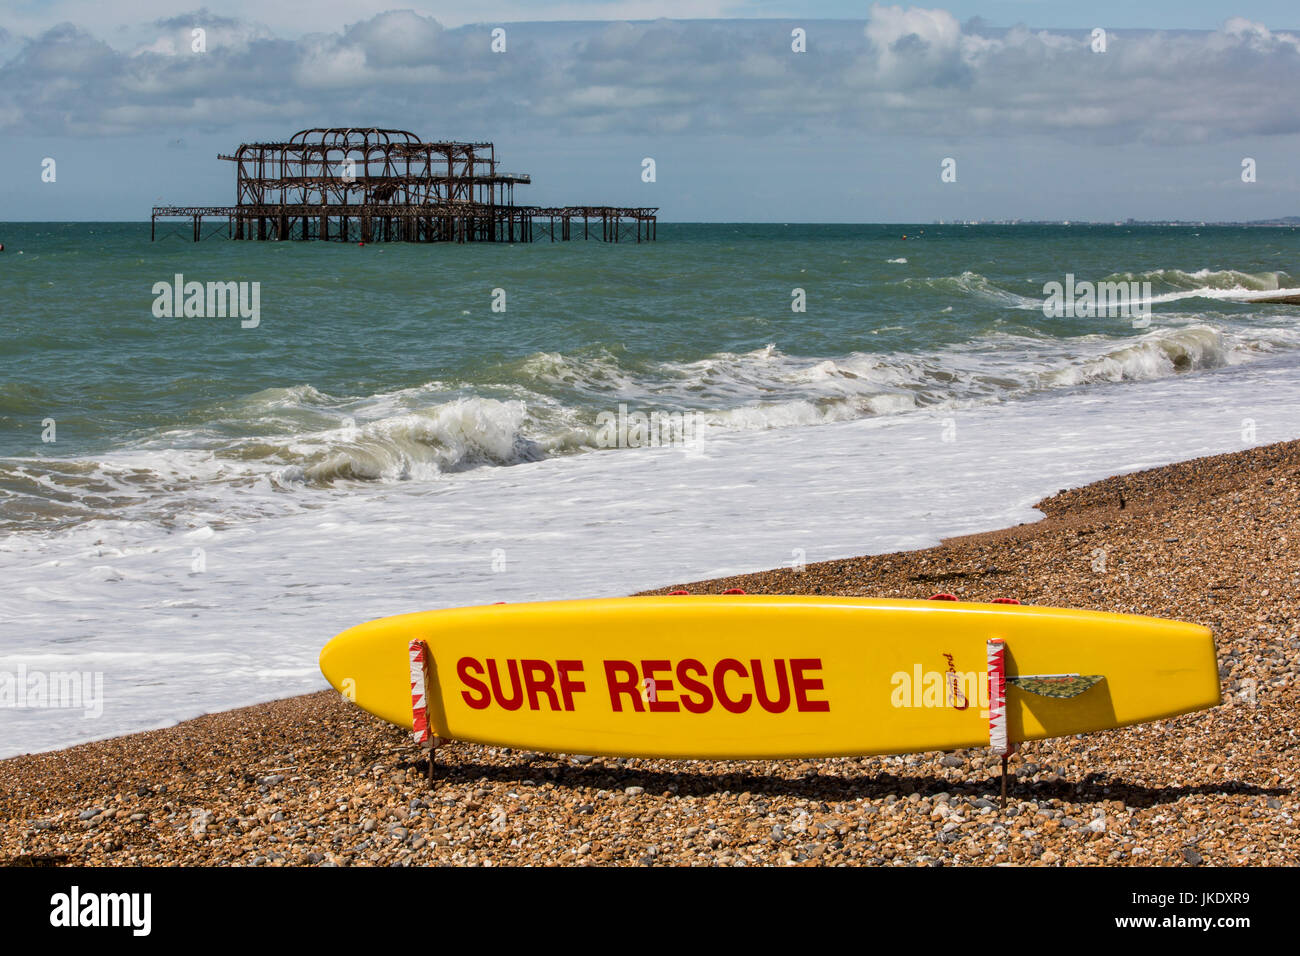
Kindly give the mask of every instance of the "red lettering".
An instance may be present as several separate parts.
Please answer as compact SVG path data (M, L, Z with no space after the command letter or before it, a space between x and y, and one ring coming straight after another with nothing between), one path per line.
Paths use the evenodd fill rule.
M807 692L823 690L823 681L819 678L806 677L803 673L805 669L820 670L822 666L821 659L791 659L790 667L796 702L797 710L803 712L829 712L829 701L811 701L807 699Z
M636 666L629 661L605 660L604 666L612 710L617 713L623 711L621 696L625 694L632 700L633 709L638 712L644 712L643 702L637 686L638 674ZM616 672L621 673L622 677L616 677Z
M702 677L707 674L707 669L703 663L694 659L684 659L677 664L676 673L682 692L680 703L685 710L695 714L704 713L712 709L713 703L713 695L707 684L690 676L690 671L695 671ZM698 695L698 700L692 699L687 693Z
M509 711L514 711L522 706L524 694L520 682L518 663L515 659L508 660L508 666L513 694L512 698L506 698L502 691L495 659L488 659L487 664L493 696L501 707Z
M788 709L790 701L790 691L786 673L785 660L777 659L774 663L778 689L778 696L775 701L769 700L766 695L766 683L763 673L762 661L752 658L751 663L756 696L763 709L771 713L779 713Z
M671 674L671 662L667 660L642 660L641 665L643 675L649 689L649 711L654 712L676 712L680 709L678 702L662 700L660 695L665 691L673 691L673 682L666 678L659 678L654 675L659 671L666 671Z
M612 712L628 711L624 698L630 699L632 712L705 714L711 711L716 703L732 714L747 713L755 702L767 713L788 712L792 702L799 712L829 712L830 702L811 698L825 689L822 658L774 659L769 662L762 659L741 660L729 658L718 661L712 670L698 659L688 658L680 660L603 661ZM481 660L467 656L457 660L462 698L471 709L482 710L496 704L506 711L517 711L526 705L530 710L575 711L575 696L586 691L582 660L492 659ZM729 677L738 678L729 688Z
M521 664L524 684L528 695L530 709L535 711L540 709L538 696L539 692L544 693L548 698L551 710L559 710L559 705L555 691L552 685L554 680L554 673L550 665L544 660L522 660Z
M752 699L751 695L745 693L737 700L733 700L727 696L725 678L726 672L733 672L742 677L747 677L748 673L740 661L733 659L724 659L718 663L714 671L714 689L719 703L728 711L734 713L742 713L749 709Z
M468 706L479 710L487 708L491 700L487 686L469 674L471 667L482 677L483 671L481 663L472 657L464 657L459 660L457 666L457 673L462 683L482 696L477 698L469 691L462 691L462 696Z
M556 667L559 677L560 690L562 697L565 711L574 711L573 694L585 691L585 682L574 680L569 676L571 671L583 672L583 663L579 660L562 660L556 662Z

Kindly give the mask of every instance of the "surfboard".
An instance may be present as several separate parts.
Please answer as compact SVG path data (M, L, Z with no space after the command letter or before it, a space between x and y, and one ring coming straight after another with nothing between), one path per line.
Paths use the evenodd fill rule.
M435 610L374 620L349 629L325 644L320 667L330 684L367 711L400 727L414 727L411 647L427 654L425 684L414 693L427 709L428 728L439 737L542 752L673 758L777 758L909 753L990 745L989 641L1004 647L1005 687L1005 729L1011 742L1091 732L1180 715L1221 703L1214 637L1205 627L1164 619L1037 606L772 595L699 595L542 602Z

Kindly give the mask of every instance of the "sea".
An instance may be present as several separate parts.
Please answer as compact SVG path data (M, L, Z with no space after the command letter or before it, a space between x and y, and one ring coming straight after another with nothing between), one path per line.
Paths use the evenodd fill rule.
M1295 229L1222 226L882 224L658 224L657 242L547 242L449 245L192 240L189 227L151 242L149 223L0 223L0 661L0 756L41 751L324 688L316 656L332 635L370 618L450 606L618 595L717 576L932 545L941 538L1038 520L1041 497L1110 475L1300 437L1300 306L1256 301L1300 290L1300 237ZM1131 292L1121 308L1073 296L1092 282ZM1072 290L1065 308L1043 308L1056 286Z

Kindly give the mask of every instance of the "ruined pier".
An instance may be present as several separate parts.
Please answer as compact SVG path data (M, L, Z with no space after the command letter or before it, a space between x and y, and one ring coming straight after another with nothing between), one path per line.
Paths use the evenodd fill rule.
M567 241L580 238L610 242L655 240L658 208L596 205L545 207L515 204L514 187L531 183L529 174L500 171L493 143L427 142L404 130L334 128L300 131L287 142L242 144L235 154L217 157L236 164L236 204L232 206L154 206L151 213L151 240L158 239L158 221L188 220L193 242L216 235L235 240L327 240L357 242L498 242ZM214 219L217 227L204 229Z

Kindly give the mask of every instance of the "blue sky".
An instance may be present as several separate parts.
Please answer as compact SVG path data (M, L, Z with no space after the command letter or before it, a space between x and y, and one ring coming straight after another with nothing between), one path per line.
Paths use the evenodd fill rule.
M1034 0L963 0L938 4L963 21L977 16L996 26L1012 26L1020 22L1033 27L1108 26L1117 28L1188 29L1213 29L1232 16L1265 22L1274 27L1300 27L1300 14L1295 0L1247 0L1241 3L1225 3L1212 0ZM845 0L812 0L804 3L766 2L736 4L736 16L766 16L793 17L810 14L825 19L864 17L864 3Z
M235 0L231 2L211 2L201 5L218 16L257 20L287 35L308 29L336 29L389 10L412 9L451 27L473 22L584 19L605 20L679 18L865 19L869 4L856 0L759 0L750 3L727 0L484 0L474 3L406 3L381 0L327 0L267 3L262 0ZM1246 0L1236 3L1202 0L954 0L940 5L962 21L978 16L995 26L1067 27L1102 26L1161 29L1211 29L1236 16L1263 22L1276 29L1300 28L1300 14L1294 0ZM126 3L97 0L6 0L0 21L17 33L32 33L67 21L94 28L129 29L132 23L168 18L198 8L165 0L132 0Z
M233 202L233 169L214 157L246 140L282 140L297 129L325 125L379 125L411 129L427 138L494 140L507 167L534 175L520 202L660 205L664 220L851 221L1017 218L1113 220L1122 218L1251 219L1300 214L1300 109L1300 17L1282 2L1156 3L951 2L925 6L856 3L598 2L435 4L395 10L385 0L319 0L313 4L235 2L197 9L148 0L119 5L72 0L6 0L0 29L0 220L141 219L153 204ZM507 26L507 53L491 53L489 28ZM807 52L790 50L794 27L807 30ZM657 182L641 182L641 161L656 159ZM1107 29L1106 52L1092 50L1092 27ZM41 181L43 159L56 160L56 182ZM194 27L206 30L207 50L190 49ZM956 182L941 181L941 163L956 160ZM1255 162L1255 182L1240 179L1245 159Z

